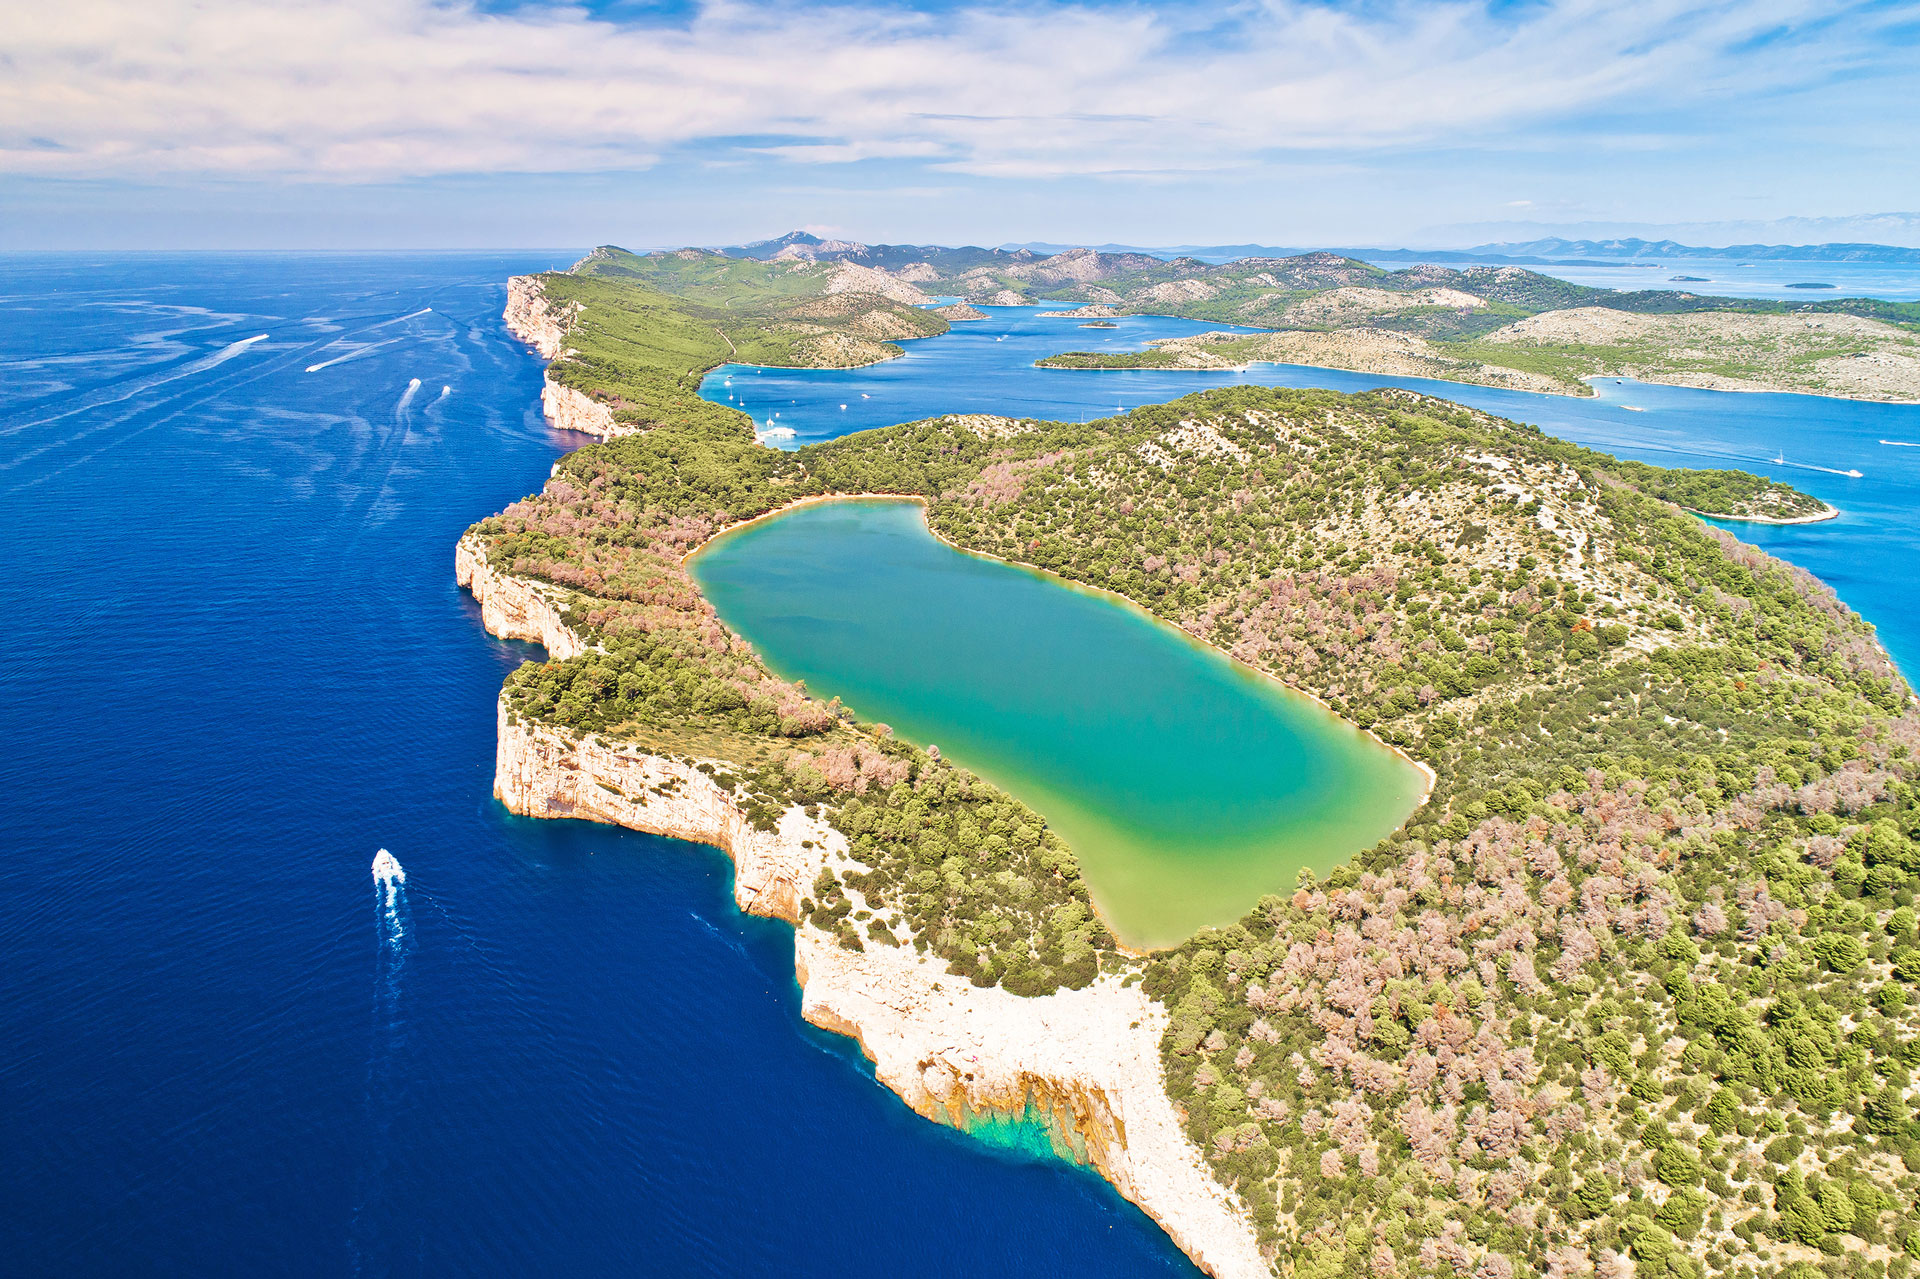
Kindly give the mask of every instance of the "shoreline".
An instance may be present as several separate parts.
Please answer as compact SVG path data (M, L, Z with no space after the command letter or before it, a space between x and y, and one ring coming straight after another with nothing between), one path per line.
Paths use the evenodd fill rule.
M996 986L978 990L911 946L849 950L799 915L799 905L822 868L852 863L845 836L790 804L772 832L754 827L731 794L691 759L654 755L643 747L534 723L512 714L503 695L497 699L494 795L509 811L526 816L588 820L684 840L728 859L735 905L742 913L781 919L793 926L795 979L805 1022L852 1039L873 1066L875 1079L921 1117L965 1133L985 1114L1033 1122L1062 1150L1141 1209L1200 1270L1219 1279L1263 1279L1270 1274L1238 1198L1216 1180L1163 1083L1160 1049L1169 1014L1121 973L1105 973L1085 988L1023 998ZM464 535L456 547L456 579L481 603L483 627L496 635L542 643L552 653L581 643L565 617L545 605L543 583L498 572Z
M1429 802L1437 783L1437 775L1431 766L1340 713L1318 694L1298 687L1231 654L1215 644L1158 615L1128 597L1110 589L1076 581L1031 564L964 547L948 539L926 519L931 500L919 494L860 493L856 494L826 494L797 499L779 508L722 528L680 557L682 565L729 533L790 513L805 506L844 501L893 501L913 503L921 508L923 526L932 538L958 553L999 563L1038 575L1067 588L1100 596L1173 633L1245 672L1285 692L1307 698L1338 723L1367 737L1417 770L1423 778L1422 793L1402 825ZM1136 952L1142 954L1168 946Z
M1920 395L1905 398L1861 395L1772 386L1701 385L1693 382L1667 381L1632 374L1598 373L1580 375L1579 381L1587 387L1584 391L1570 390L1527 389L1432 375L1387 373L1374 370L1276 360L1252 360L1241 363L1202 367L1184 365L1101 366L1091 365L1049 365L1041 362L1052 357L1042 357L1029 367L1054 372L1126 373L1131 372L1192 373L1246 373L1256 364L1392 378L1409 378L1525 394L1533 394L1576 399L1599 398L1593 383L1609 380L1630 380L1640 385L1729 394L1793 395L1858 403L1911 407L1920 405ZM1132 313L1152 318L1180 320L1185 317ZM1176 341L1184 339L1162 339L1158 341Z
M1710 513L1684 507L1679 508L1700 518L1720 521L1779 526L1805 525L1824 522L1838 518L1841 513L1840 509L1829 504L1823 503L1824 510L1819 513L1788 518L1754 515L1735 515Z
M1241 374L1250 372L1254 365L1261 364L1277 367L1352 374L1357 376L1428 381L1523 394L1533 394L1575 399L1597 398L1597 393L1589 386L1585 391L1526 389L1489 382L1479 382L1421 374L1392 373L1375 370L1277 360L1252 360L1241 363L1210 366L1172 365L1110 366L1078 365L1048 365L1036 360L1031 367L1050 372L1128 373L1139 372L1209 374ZM1445 396L1422 391L1442 400ZM1151 317L1177 319L1181 317Z
M794 956L803 1020L852 1038L875 1067L875 1077L919 1115L964 1131L980 1112L1032 1117L1057 1140L1087 1150L1086 1165L1144 1211L1201 1270L1220 1279L1252 1279L1270 1274L1243 1202L1216 1178L1165 1084L1161 1048L1169 1012L1140 989L1108 974L1086 989L1027 999L996 988L978 992L910 949L850 953L798 915L797 904L827 857L846 854L845 840L789 806L772 841L757 836L734 801L688 763L535 725L510 715L503 696L498 702L494 793L510 810L535 816L584 818L694 840L730 858L738 908L794 922ZM956 545L926 522L929 499L917 494L813 494L719 529L678 559L681 566L720 537L807 505L833 501L911 501L921 506L923 527L944 546L1107 597L1286 692L1305 695L1334 721L1365 734L1414 767L1422 782L1414 813L1429 803L1437 781L1433 768L1333 710L1324 699L1248 664L1117 592L1068 580L1043 569ZM486 629L547 644L549 654L581 640L535 582L499 573L463 534L456 549L456 578L479 599ZM663 776L678 777L699 811L655 788ZM1128 965L1152 951L1115 945Z

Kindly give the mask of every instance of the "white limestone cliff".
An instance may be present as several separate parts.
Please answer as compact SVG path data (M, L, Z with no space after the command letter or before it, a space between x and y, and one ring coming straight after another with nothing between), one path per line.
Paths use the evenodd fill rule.
M551 307L540 276L515 276L508 281L508 296L503 316L509 330L534 347L543 358L550 360L557 358L565 347L566 332L573 313L563 315Z
M510 713L503 698L499 712L495 794L515 814L599 821L717 847L735 862L735 898L742 911L785 919L796 926L795 961L807 1021L856 1039L874 1064L877 1078L928 1119L964 1127L987 1114L1011 1114L1045 1123L1058 1148L1088 1162L1156 1220L1198 1266L1221 1279L1268 1275L1243 1208L1210 1174L1202 1151L1190 1141L1163 1083L1159 1048L1167 1012L1138 988L1109 975L1087 989L1028 999L994 988L978 988L912 947L872 944L853 952L800 917L800 905L823 868L852 866L844 835L790 806L771 832L753 827L724 779L732 772L724 762L668 758L628 745L534 724ZM464 539L456 552L456 576L479 599L486 627L497 635L543 643L556 658L583 652L587 646L568 626L551 587L496 572L477 543Z
M544 413L549 423L557 429L577 431L604 439L636 433L641 428L617 424L610 408L579 391L555 382L549 373L543 384L542 401Z
M503 317L509 330L550 362L566 357L566 335L578 308L553 306L538 275L511 277ZM557 429L576 431L605 439L636 432L637 428L616 423L611 408L576 390L554 381L550 372L545 376L542 394L543 411L548 422Z
M587 646L562 618L560 591L543 583L496 573L477 541L464 537L455 548L456 583L470 591L481 607L484 627L498 637L542 644L554 660L566 660L584 653Z

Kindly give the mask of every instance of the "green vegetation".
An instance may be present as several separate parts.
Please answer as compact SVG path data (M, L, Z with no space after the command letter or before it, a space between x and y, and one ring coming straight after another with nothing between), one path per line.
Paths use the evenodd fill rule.
M1046 357L1036 362L1036 367L1087 369L1154 368L1183 367L1183 362L1176 352L1161 347L1150 347L1142 351L1110 353L1079 351L1069 351Z
M1824 514L1828 509L1824 503L1783 483L1742 471L1726 470L1670 470L1627 461L1617 461L1615 470L1646 494L1696 512L1740 518L1758 516L1780 519L1791 519Z
M1909 1275L1920 1252L1920 1132L1911 1108L1920 974L1920 808L1914 797L1920 714L1869 628L1819 583L1668 504L1799 500L1759 477L1642 468L1428 396L1230 388L1086 425L1030 423L1004 434L938 418L779 454L754 445L746 419L717 410L570 454L543 491L471 531L498 569L566 587L570 615L597 652L524 668L508 682L509 710L542 722L722 762L759 821L803 803L848 835L859 871L815 886L806 916L850 946L904 942L939 955L975 981L1033 995L1125 970L1168 1006L1166 1085L1219 1179L1237 1191L1276 1265L1297 1275L1590 1273L1657 1275ZM1119 956L1090 914L1071 854L1032 812L957 769L775 679L716 621L678 562L720 527L801 497L838 492L920 494L949 540L1106 588L1318 696L1435 769L1435 796L1405 829L1320 881L1144 962ZM677 378L707 357L654 338L636 314L628 343Z
M641 256L602 247L572 271L537 277L551 310L568 317L568 354L550 365L549 378L611 407L616 424L626 427L725 432L747 420L738 411L709 403L698 396L699 379L710 369L727 362L814 367L858 366L901 354L894 341L947 333L948 323L929 311L864 292L827 293L837 268L789 262L764 263L691 250Z

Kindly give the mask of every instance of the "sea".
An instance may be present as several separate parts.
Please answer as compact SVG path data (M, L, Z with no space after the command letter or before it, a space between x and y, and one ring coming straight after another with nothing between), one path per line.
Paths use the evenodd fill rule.
M1242 371L1040 369L1035 360L1065 350L1114 352L1139 349L1154 340L1227 328L1152 315L1121 317L1109 328L1087 328L1082 320L1046 314L1058 306L982 307L988 319L956 324L950 334L902 343L904 356L863 369L805 370L722 365L702 380L704 397L747 410L765 440L782 448L947 412L987 413L1065 421L1093 420L1216 387L1241 384L1362 391L1392 385L1446 398L1541 428L1562 439L1660 466L1745 469L1787 482L1837 507L1838 519L1790 527L1726 521L1735 534L1813 572L1880 629L1880 639L1909 673L1920 671L1920 603L1909 567L1920 558L1920 405L1861 402L1805 395L1706 391L1610 378L1595 380L1591 397L1550 395L1302 366L1257 363Z
M551 432L539 417L540 362L500 324L507 276L571 263L569 252L486 254L0 256L0 618L0 779L13 811L1 867L0 1244L8 1272L38 1275L1193 1275L1164 1235L1095 1176L1012 1141L1006 1148L920 1120L875 1082L856 1046L801 1021L788 928L734 910L728 861L711 849L583 823L514 819L491 798L495 698L502 677L539 650L489 638L452 574L452 547L465 526L540 486L556 457L585 441ZM1920 409L1613 385L1589 402L1433 386L1575 438L1670 463L1787 458L1779 473L1843 508L1840 521L1740 532L1831 580L1912 668L1920 633L1912 587ZM1160 330L1080 331L1028 308L915 346L903 361L763 386L802 439L949 409L1095 415L1214 383L1160 374L1035 373L1031 353ZM1380 378L1276 368L1275 382L1356 387ZM404 867L405 882L375 883L368 865L383 847Z
M875 1082L856 1045L801 1021L789 927L734 910L728 860L712 849L584 823L512 818L491 798L495 700L502 677L538 650L490 639L453 576L453 547L464 527L541 486L553 460L585 440L551 433L538 414L541 363L500 324L508 275L568 265L579 252L503 255L10 257L0 263L0 609L9 637L0 655L0 783L11 811L0 869L0 1270L17 1275L491 1275L1148 1276L1196 1273L1154 1225L1090 1171L927 1123ZM391 902L368 868L383 847L405 868Z

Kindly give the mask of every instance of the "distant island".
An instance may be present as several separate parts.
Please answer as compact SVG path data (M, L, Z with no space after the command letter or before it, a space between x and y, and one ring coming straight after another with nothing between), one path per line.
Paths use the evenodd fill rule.
M1577 374L1594 309L1610 324L1906 324L1897 314L1642 299L1623 309L1529 272L1394 279L1327 254L1235 269L970 250L906 254L794 238L765 254L596 252L571 270L511 282L507 323L548 357L548 416L604 438L558 461L542 490L469 528L455 558L490 630L548 648L509 676L500 699L496 793L516 813L606 821L710 843L732 854L741 908L791 921L807 1020L859 1039L881 1081L926 1117L967 1129L993 1114L1044 1127L1061 1156L1096 1167L1213 1275L1907 1276L1920 1252L1920 1130L1912 1111L1920 957L1916 702L1867 625L1816 580L1694 517L1803 518L1828 509L1791 487L1737 471L1668 470L1629 463L1428 395L1229 387L1085 424L953 414L779 452L760 443L747 416L699 397L700 375L726 361L838 366L882 360L947 323L914 299L920 282L976 299L1039 293L1114 309L1318 316L1326 339L1358 315L1366 330L1530 354L1510 369L1557 382ZM915 497L941 539L1124 596L1159 620L1303 691L1432 770L1431 799L1394 835L1232 923L1147 955L1120 948L1094 909L1071 849L1033 809L938 754L776 676L716 618L682 561L721 531L804 502L863 493Z
M899 283L959 294L975 305L1046 302L1079 304L1041 314L1108 320L1123 314L1157 314L1269 330L1261 336L1218 333L1166 340L1137 353L1063 352L1039 362L1042 367L1090 369L1142 368L1219 370L1258 360L1447 380L1557 394L1591 395L1588 379L1611 376L1710 389L1786 391L1893 402L1920 402L1920 304L1853 298L1798 302L1708 296L1665 290L1617 291L1569 283L1516 266L1414 266L1395 271L1326 252L1222 262L1076 249L1045 256L1030 251L832 242L797 234L713 254L714 258L861 267Z

